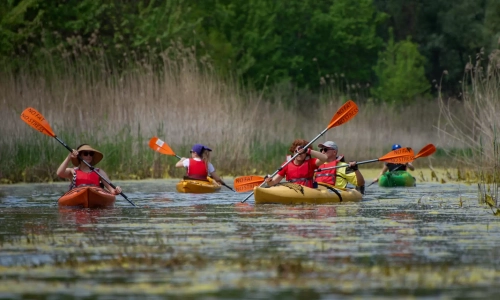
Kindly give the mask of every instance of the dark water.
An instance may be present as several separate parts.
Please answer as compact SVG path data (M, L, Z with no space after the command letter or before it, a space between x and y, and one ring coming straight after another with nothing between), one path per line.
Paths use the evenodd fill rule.
M428 299L477 298L493 299L500 295L500 221L490 210L478 204L475 186L424 183L414 188L387 189L371 186L362 202L315 206L253 205L253 197L244 205L238 204L247 194L236 194L226 189L216 194L195 195L175 193L175 181L142 181L138 182L118 182L130 199L137 203L136 209L119 196L115 208L102 210L64 209L57 206L57 198L67 189L67 184L0 185L0 298L25 299L130 299L134 298L149 299L271 299L424 298Z

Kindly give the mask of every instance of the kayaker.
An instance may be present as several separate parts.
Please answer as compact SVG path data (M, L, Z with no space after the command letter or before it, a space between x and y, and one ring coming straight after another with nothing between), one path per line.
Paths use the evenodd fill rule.
M78 149L73 149L62 163L57 170L57 175L61 178L71 179L70 190L79 186L101 186L101 184L112 194L119 195L122 191L118 185L115 190L107 183L105 181L101 181L99 175L94 172L83 162L78 157L78 155L84 160L92 166L93 166L100 162L103 158L103 154L97 150L93 149L89 144L83 144L76 148ZM95 169L98 173L109 181L107 174L102 169L96 168ZM71 169L67 167L70 160L75 167Z
M296 139L292 144L289 150L292 154L299 153L292 162L289 163L272 178L267 175L265 181L270 187L280 182L285 176L287 181L305 186L311 188L316 187L314 180L314 171L318 162L320 164L327 160L326 155L317 151L313 150L311 145L307 148L303 148L309 143L305 140L301 139Z
M187 158L183 157L176 163L175 167L182 167L186 168L187 172L186 177L190 179L194 179L207 181L208 176L212 177L216 182L220 184L224 184L222 180L218 175L214 167L210 161L210 155L211 149L201 144L194 144L190 152L191 154L191 158Z
M379 179L383 174L387 172L398 171L405 171L408 169L412 171L416 170L415 169L414 166L410 163L403 164L385 163L381 171L377 177L375 178L373 182L378 182ZM393 151L401 148L403 147L399 144L395 144L391 147Z
M338 156L338 147L336 143L332 141L327 141L318 145L321 153L325 153L328 159L322 164L317 162L317 167L324 168L339 166L346 166L343 168L333 169L316 172L315 179L317 182L321 182L336 186L337 187L345 188L349 182L363 192L364 190L365 181L363 176L360 172L356 163L356 161L352 161L348 164L344 162L344 156Z

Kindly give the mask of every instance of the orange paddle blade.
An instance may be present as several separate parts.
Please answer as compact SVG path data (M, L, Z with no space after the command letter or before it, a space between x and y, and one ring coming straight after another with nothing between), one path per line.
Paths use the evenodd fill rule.
M383 161L398 164L404 164L413 161L415 157L414 156L414 152L412 148L406 147L405 148L401 148L390 152L378 159L379 161Z
M436 152L436 148L433 144L429 144L425 146L416 154L415 159L419 158L420 157L426 157L431 155Z
M157 137L154 137L150 139L149 143L149 147L155 151L160 153L162 154L174 156L176 155L172 149L163 141Z
M46 120L41 113L39 113L36 109L29 107L23 111L21 115L21 119L36 130L40 132L49 136L54 137L56 136L54 132L52 130L49 124Z
M254 187L260 186L263 182L264 181L259 181L261 182L256 182L250 183L243 185L235 186L234 189L237 192L241 193L246 192L253 191Z
M250 176L246 176L236 177L234 180L234 189L238 192L245 192L252 191L254 187L261 185L264 181L264 177L252 175Z
M262 183L265 180L264 177L254 175L250 175L248 176L244 176L236 177L234 180L234 186L242 185L250 183L258 182Z
M336 113L330 122L330 123L327 128L329 129L343 124L347 122L353 118L358 112L359 110L356 104L351 100L350 100L344 104Z

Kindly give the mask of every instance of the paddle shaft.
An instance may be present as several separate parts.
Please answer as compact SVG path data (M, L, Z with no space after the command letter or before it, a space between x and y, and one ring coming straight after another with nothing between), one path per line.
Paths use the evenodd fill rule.
M115 189L117 187L113 184L99 173L100 172L96 171L94 167L84 160L78 155L78 159L86 164L91 170L92 171L96 173L99 177L113 188ZM67 149L71 152L73 151L67 144L56 136L53 137ZM122 192L119 194L123 197L130 203L134 206L137 206L130 200L129 200L127 196Z
M374 181L368 185L365 189L371 186L378 181Z
M225 183L221 181L221 184L227 188L234 192L236 192L236 191Z
M324 170L328 170L342 168L348 167L348 165L340 165L342 166L337 166L325 168L320 168L315 170L315 172L319 172ZM376 162L380 160L378 159L374 159L365 161L357 162L356 165L359 165L369 163Z
M405 164L402 164L398 166L389 172L393 172L396 171L404 165Z
M300 155L299 152L297 152L286 162L277 170L272 174L269 176L272 178L287 165L291 162L299 155ZM306 149L312 144L329 130L329 128L327 127L318 135L306 145L302 148L305 149ZM253 190L245 199L240 202L243 203L253 195ZM258 186L261 187L264 185L265 181Z

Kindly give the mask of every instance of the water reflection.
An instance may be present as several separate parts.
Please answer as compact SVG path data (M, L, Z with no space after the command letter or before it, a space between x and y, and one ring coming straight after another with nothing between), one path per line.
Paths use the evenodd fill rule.
M84 208L62 207L58 207L59 214L58 223L61 227L69 228L73 228L80 232L87 231L95 231L98 227L99 222L103 223L103 221L101 220L114 214L115 210L116 209L110 208L86 209Z
M500 227L497 219L485 208L478 206L474 188L456 185L423 184L411 189L370 189L363 202L313 206L254 205L252 200L242 204L238 202L245 197L227 190L205 196L175 193L175 181L119 182L127 195L140 206L134 209L124 199L118 199L114 209L74 209L57 207L56 200L66 189L66 184L0 186L0 269L2 276L0 296L8 298L57 295L78 296L81 290L90 298L140 297L161 298L165 296L203 298L209 295L218 298L231 294L233 298L296 298L298 293L304 298L332 298L350 295L365 297L370 295L403 297L412 294L439 295L445 297L489 297L500 292L496 284L500 279L500 246ZM466 199L461 207L460 199Z

